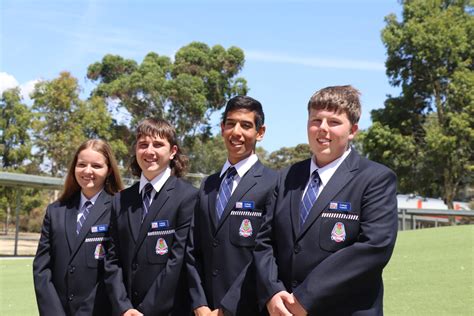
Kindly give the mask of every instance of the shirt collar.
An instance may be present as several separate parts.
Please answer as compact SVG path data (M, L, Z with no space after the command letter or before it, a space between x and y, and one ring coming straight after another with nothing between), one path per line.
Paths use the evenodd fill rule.
M234 165L233 165L227 160L220 172L220 178L226 172L229 167L233 166L236 170L239 177L243 177L248 170L258 161L258 156L255 154L251 154L250 156L240 161Z
M323 185L326 185L337 169L340 165L350 153L351 151L351 147L350 147L345 151L343 155L333 161L325 166L320 168L316 165L314 157L314 154L312 157L310 167L310 178L312 173L316 170L317 170L320 178Z
M168 166L166 169L150 181L142 174L144 173L141 174L139 188L139 192L142 193L142 191L146 184L148 183L152 184L153 188L154 188L155 192L159 192L165 183L171 175L171 168Z
M80 209L82 209L83 205L88 201L89 201L94 205L101 192L104 190L102 189L91 198L89 199L81 192L80 205Z

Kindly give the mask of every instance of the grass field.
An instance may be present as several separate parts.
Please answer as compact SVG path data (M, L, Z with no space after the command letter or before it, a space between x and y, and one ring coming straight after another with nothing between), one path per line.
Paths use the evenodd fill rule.
M385 315L474 315L474 225L468 226L447 227L400 232L394 254L384 273L385 291ZM32 280L32 259L0 259L0 315L38 315L37 311Z

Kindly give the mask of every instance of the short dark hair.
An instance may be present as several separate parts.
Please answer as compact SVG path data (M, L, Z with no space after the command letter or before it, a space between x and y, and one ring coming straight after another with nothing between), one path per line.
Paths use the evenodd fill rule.
M244 109L255 113L255 121L256 129L259 130L264 124L264 119L265 119L263 110L262 106L260 102L248 96L235 96L228 101L224 112L222 116L222 120L225 125L228 113L237 110Z
M346 113L352 125L357 124L360 118L361 112L361 106L359 98L361 92L349 85L342 86L332 86L321 89L313 94L308 103L308 114L311 109L320 110L326 110L333 111L337 113Z
M175 145L177 147L177 151L170 163L170 167L172 170L172 174L178 177L182 177L186 172L188 165L188 159L182 152L179 146L175 128L166 120L162 119L147 118L140 122L136 129L135 140L132 147L133 151L130 167L133 175L140 176L142 171L137 161L135 148L136 150L137 141L143 136L147 136L154 137L158 136L165 139L169 142L171 147Z

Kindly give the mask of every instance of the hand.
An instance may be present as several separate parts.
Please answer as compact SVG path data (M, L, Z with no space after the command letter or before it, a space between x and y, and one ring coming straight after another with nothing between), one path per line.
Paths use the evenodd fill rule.
M208 306L201 306L195 309L194 310L194 315L197 316L206 316L210 315L212 311L211 310Z
M222 309L216 309L214 310L208 315L213 316L224 316L224 313Z
M130 309L128 310L121 315L123 316L143 316L143 314L142 313L135 309Z
M291 299L288 299L288 297L284 297L282 298L285 305L292 315L299 316L304 316L308 315L306 310L304 308L298 301L294 295L293 296L293 292L291 295L290 293Z
M281 291L277 293L276 293L266 304L268 312L269 312L270 316L292 316L292 315L285 305L285 302L289 302L294 303L293 298L293 296L289 293L285 291Z

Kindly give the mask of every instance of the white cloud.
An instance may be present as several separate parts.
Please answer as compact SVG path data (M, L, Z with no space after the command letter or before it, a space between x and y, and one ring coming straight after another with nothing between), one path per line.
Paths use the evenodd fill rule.
M24 100L28 101L30 100L29 96L34 89L36 82L37 84L40 80L37 79L28 81L26 83L20 84L18 82L14 76L9 74L5 72L0 72L0 95L6 90L17 87L19 87L21 92L21 96L22 96Z
M0 93L1 95L4 91L18 86L19 84L15 77L5 72L0 72Z
M285 54L270 52L246 50L245 53L246 60L260 61L278 63L294 64L312 67L320 68L343 69L374 71L384 71L385 67L383 63L377 62L348 59L338 59L310 57L290 56Z

